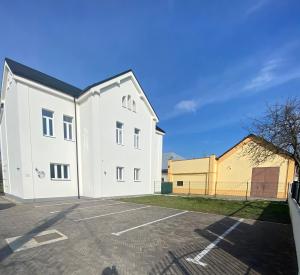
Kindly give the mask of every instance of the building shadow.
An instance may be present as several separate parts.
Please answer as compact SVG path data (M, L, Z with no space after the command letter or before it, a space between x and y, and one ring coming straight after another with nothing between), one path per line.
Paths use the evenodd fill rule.
M204 228L198 228L193 231L201 238L194 238L196 240L167 253L160 262L156 263L151 270L150 274L236 274L297 274L297 261L292 231L290 224L283 224L271 222L264 222L259 220L268 217L274 206L272 205L265 208L261 213L257 221L249 220L244 220L232 231L205 255L201 260L206 266L203 266L187 261L186 258L193 258L205 249L228 229L240 220L234 216L247 207L251 207L254 202L248 202L239 209L233 212L229 215L215 222Z
M43 231L47 230L49 228L58 222L65 219L67 214L68 214L78 207L78 204L76 204L60 212L54 216L46 220L39 225L35 227L16 240L11 243L11 245L13 245L17 249L22 246L35 236ZM13 251L7 243L5 246L0 249L0 263L10 256L13 252Z
M6 203L0 203L0 211L3 210L16 206L16 204L8 202Z

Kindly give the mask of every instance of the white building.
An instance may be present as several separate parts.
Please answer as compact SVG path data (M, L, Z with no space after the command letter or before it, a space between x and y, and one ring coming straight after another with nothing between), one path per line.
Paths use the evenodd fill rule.
M133 72L130 70L89 86L82 90L9 59L5 59L4 66L1 93L1 146L4 192L15 197L26 199L81 196L92 197L99 197L146 194L151 194L154 190L154 182L161 179L162 149L162 142L164 131L157 127L158 118L142 89Z

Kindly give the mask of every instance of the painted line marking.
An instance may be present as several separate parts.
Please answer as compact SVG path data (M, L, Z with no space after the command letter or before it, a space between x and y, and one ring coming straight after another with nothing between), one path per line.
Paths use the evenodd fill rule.
M100 206L104 207L118 205L126 203L124 202L119 202L121 203L108 204L100 205L96 205L84 207L75 208L72 212L73 213L75 211L82 209L87 209L89 208L102 207ZM56 211L51 211L50 214L58 213L61 212L65 212L62 210L58 210Z
M177 213L163 218L159 219L146 223L145 223L141 225L130 228L127 229L119 232L113 233L111 233L112 235L119 236L122 234L127 232L130 231L146 226L151 225L151 224L159 222L170 218L184 214L190 211L182 211L184 212Z
M111 215L123 213L137 210L152 207L150 206L145 206L143 207L135 208L127 210L126 210L115 212L99 215L85 218L73 220L73 221L77 222L87 220L103 217Z
M33 206L37 208L41 207L56 206L63 205L74 204L72 205L84 203L95 202L102 201L106 199L102 199L100 200L90 200L74 202L64 203L53 204L43 205L39 205Z
M214 248L220 241L224 239L226 235L227 235L237 227L240 223L244 221L243 217L242 219L240 219L228 229L220 236L213 242L206 247L203 251L199 253L196 257L192 258L186 258L186 260L195 264L200 265L205 267L207 264L201 261L201 260L204 256L210 252L210 250Z

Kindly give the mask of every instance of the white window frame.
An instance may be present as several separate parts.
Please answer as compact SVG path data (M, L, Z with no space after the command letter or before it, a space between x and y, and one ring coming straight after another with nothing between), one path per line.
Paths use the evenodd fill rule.
M43 136L48 137L54 137L54 112L50 110L43 108L42 109L42 128ZM48 116L43 114L44 111L52 113L52 117ZM50 123L52 127L52 135L50 132ZM46 132L44 132L44 119L45 121L45 127Z
M69 141L73 141L74 140L73 135L73 122L74 120L72 116L64 115L63 116L63 129L64 139ZM65 120L65 118L67 118L71 119L71 122ZM66 128L66 137L65 134L65 126Z
M139 168L134 168L134 181L136 182L140 182L141 180L141 169Z
M50 163L50 178L51 180L55 180L66 181L71 180L70 175L70 165L68 164L54 163ZM52 177L52 166L54 170L54 177ZM67 177L65 177L65 167L67 170ZM60 178L59 176L60 173Z
M116 123L116 143L119 145L123 145L124 143L123 139L124 139L123 131L124 127L124 124L122 122L118 121ZM121 125L121 128L118 127L118 123L122 124Z
M134 128L134 148L136 149L140 149L140 136L141 130L137 128ZM136 133L136 129L138 132L139 133Z
M120 166L117 166L116 169L116 180L119 182L123 182L124 180L124 167Z

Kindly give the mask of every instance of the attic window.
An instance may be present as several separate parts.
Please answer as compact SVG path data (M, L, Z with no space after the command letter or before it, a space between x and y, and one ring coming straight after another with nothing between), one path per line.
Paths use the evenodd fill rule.
M127 106L130 111L131 109L131 97L132 96L128 95L127 100Z
M126 106L127 104L126 100L126 96L123 96L122 99L122 107L126 107L124 108L128 107Z
M133 112L136 112L136 104L134 100L133 100L132 104L132 108Z

